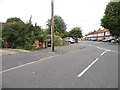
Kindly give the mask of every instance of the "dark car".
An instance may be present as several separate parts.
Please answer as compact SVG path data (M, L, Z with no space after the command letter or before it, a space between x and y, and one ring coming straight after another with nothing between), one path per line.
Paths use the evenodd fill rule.
M116 39L117 43L120 43L120 39Z
M48 47L51 47L51 39L48 39Z
M47 43L48 47L51 47L51 38L46 38L45 40Z

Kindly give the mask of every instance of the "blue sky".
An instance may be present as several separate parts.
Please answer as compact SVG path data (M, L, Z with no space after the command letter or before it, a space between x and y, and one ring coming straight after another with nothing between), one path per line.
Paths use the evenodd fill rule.
M55 4L55 15L58 15L62 17L67 25L67 31L71 30L74 27L81 27L82 31L83 29L83 34L87 34L87 33L96 29L97 31L100 27L101 29L100 23L100 19L103 17L106 6L110 1L111 0L54 0ZM17 17L21 18L24 22L27 22L29 19L32 14L32 20L34 25L35 22L39 23L37 24L43 27L41 28L46 28L46 22L50 17L51 19L51 0L0 0L0 12L1 10L0 18L0 22L4 22L8 19L6 18Z

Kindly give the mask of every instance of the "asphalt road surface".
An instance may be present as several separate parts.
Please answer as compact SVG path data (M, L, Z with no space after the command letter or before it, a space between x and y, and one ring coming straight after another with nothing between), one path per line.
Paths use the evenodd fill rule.
M75 44L67 46L60 47L56 47L55 50L57 50L53 53L50 52L50 48L33 52L19 54L3 56L3 60L2 58L3 64L3 70L0 74L2 74L2 87L5 88L118 88L118 54L120 54L118 50L118 45L114 44L98 42L80 41L79 44Z

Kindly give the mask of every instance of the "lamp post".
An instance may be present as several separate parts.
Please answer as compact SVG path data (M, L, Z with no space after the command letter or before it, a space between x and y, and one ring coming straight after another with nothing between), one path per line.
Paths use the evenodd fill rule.
M54 0L51 0L51 51L54 52Z

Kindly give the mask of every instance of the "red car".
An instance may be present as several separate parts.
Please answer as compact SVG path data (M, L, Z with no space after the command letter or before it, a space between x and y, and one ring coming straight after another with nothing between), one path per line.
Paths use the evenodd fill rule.
M96 41L100 42L104 40L105 39L99 39Z

